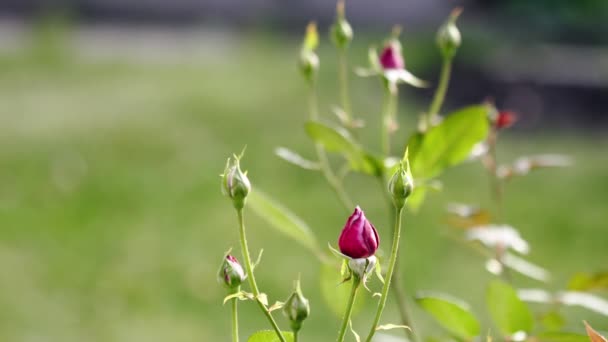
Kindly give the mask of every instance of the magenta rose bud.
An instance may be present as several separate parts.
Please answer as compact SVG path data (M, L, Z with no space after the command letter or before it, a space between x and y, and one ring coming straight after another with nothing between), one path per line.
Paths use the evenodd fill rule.
M236 258L228 253L225 257L218 273L218 281L223 284L228 288L233 289L239 286L246 278L245 272L240 264Z
M402 55L400 46L394 42L389 42L385 47L381 54L380 59L380 63L384 70L399 69L405 69L405 63Z
M343 229L338 242L341 253L353 259L366 258L374 255L379 245L379 238L375 228L366 218L363 211L357 206L353 214L348 219Z

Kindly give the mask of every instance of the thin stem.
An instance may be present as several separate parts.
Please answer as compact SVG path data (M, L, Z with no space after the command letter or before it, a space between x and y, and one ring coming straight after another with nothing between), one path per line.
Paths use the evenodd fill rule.
M392 247L389 262L388 270L386 275L381 297L374 320L369 333L366 339L366 342L370 342L375 333L387 300L389 288L391 287L392 276L394 272L397 259L401 229L401 220L403 208L397 208L395 215L395 223Z
M236 298L232 299L232 341L234 342L238 342L239 340L238 325L238 300L239 299ZM235 289L236 292L240 291L240 286Z
M332 168L324 148L321 144L317 143L315 147L321 170L327 182L333 190L344 207L349 212L353 207L353 203L343 186L339 178L335 174ZM318 120L318 110L316 90L314 84L310 86L309 97L309 108L311 120Z
M298 342L298 331L293 331L293 338L294 336L293 342Z
M445 98L450 78L451 71L452 67L452 58L446 56L443 60L438 87L437 88L434 97L427 113L427 127L429 127L434 120L434 118L438 115Z
M362 280L357 276L353 274L353 282L351 291L349 299L343 319L339 332L337 342L343 342L345 335L347 327L351 318L353 308L358 289Z
M348 126L349 129L353 128L352 125L352 116L350 101L348 79L348 63L345 49L339 49L338 55L339 71L339 78L340 92L342 108L344 110L346 117Z
M396 87L393 90L389 89L386 91L385 100L382 116L381 135L381 139L382 151L383 155L387 157L390 155L390 138L396 118L397 106L398 91Z
M260 293L255 279L246 237L244 219L242 209L237 209L237 213L239 224L240 240L243 257L248 280L256 301L262 311L275 331L281 342L286 342L286 340L277 324L265 304L259 298Z

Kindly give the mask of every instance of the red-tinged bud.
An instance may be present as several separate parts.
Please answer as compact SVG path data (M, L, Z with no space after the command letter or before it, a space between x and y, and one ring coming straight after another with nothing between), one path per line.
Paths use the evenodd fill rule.
M379 245L379 238L375 228L366 218L362 210L357 206L353 214L348 219L343 229L338 242L341 253L353 259L367 258L374 255Z
M402 55L401 48L400 44L396 41L390 41L384 48L381 54L380 59L380 64L384 70L405 69L405 63Z
M242 267L234 256L228 254L224 259L219 271L218 277L218 281L223 284L228 288L233 289L239 286L246 278L245 272Z
M511 127L517 120L517 116L514 112L510 111L500 111L496 117L495 121L495 125L496 129L503 129Z

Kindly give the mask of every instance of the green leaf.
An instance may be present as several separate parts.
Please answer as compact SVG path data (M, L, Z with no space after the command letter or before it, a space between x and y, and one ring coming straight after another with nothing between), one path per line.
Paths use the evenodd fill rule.
M265 220L273 227L282 233L290 237L311 250L318 256L320 251L316 238L306 223L292 212L257 189L249 194L247 204L256 214Z
M590 273L582 272L578 272L569 280L568 287L569 290L580 291L599 290L603 290L608 289L608 272Z
M585 335L567 332L543 332L536 335L537 340L540 342L589 342L589 338Z
M320 282L321 294L327 305L330 309L337 317L342 318L344 313L345 308L349 299L352 283L348 282L342 283L343 281L340 273L340 269L338 266L331 264L322 264L320 272ZM356 300L353 307L353 315L360 311L365 301L365 296L357 296Z
M310 138L324 147L327 151L340 153L348 160L350 165L353 170L373 175L379 174L382 171L378 169L382 162L377 161L373 156L365 152L354 140L346 130L329 126L319 122L310 121L305 124L305 129Z
M425 134L418 133L413 135L407 144L410 150L410 160L415 178L432 178L438 175L447 168L462 162L470 156L471 151L475 145L486 138L489 126L486 106L478 105L464 108L446 117L439 125L431 127Z
M247 342L280 342L280 340L277 336L276 332L272 330L266 330L262 331L259 331L250 336L247 340ZM292 332L286 332L282 332L288 342L293 342L294 338Z
M494 280L488 287L486 300L490 314L492 318L502 333L509 336L520 331L530 332L533 327L533 316L527 305L519 298L515 290L508 284L499 280Z
M428 293L416 296L417 303L426 311L432 315L437 320L440 325L456 336L466 340L470 340L480 334L480 325L478 321L471 311L469 305L459 300L451 298L444 294L436 294Z
M304 158L297 153L286 148L282 147L275 148L275 154L282 159L292 164L308 170L320 170L320 166L319 163L308 160Z

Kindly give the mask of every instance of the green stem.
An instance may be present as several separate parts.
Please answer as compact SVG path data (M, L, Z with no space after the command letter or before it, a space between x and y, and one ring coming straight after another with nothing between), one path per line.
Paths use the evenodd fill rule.
M238 342L239 340L238 325L238 300L239 299L236 298L232 299L232 341L234 342ZM235 289L236 292L240 291L240 286Z
M346 115L347 123L349 129L352 129L352 116L350 102L349 90L348 81L348 63L345 49L339 49L338 55L339 71L339 79L340 91L342 107Z
M396 86L394 90L387 89L385 97L386 97L382 115L381 135L381 139L382 151L383 155L387 157L390 155L390 145L391 125L396 118L397 106L398 91Z
M389 289L391 285L392 278L395 268L398 253L401 230L401 220L403 208L397 208L395 216L395 223L392 246L388 269L386 275L381 297L374 320L369 333L366 339L366 342L370 342L375 333L387 300Z
M344 207L349 212L353 207L353 203L343 186L339 178L337 177L332 168L324 148L320 143L315 144L317 156L321 170L327 182L333 190ZM312 84L309 93L309 105L310 117L312 121L318 120L318 108L315 84Z
M452 58L446 56L443 60L438 87L437 88L434 97L427 113L427 127L429 127L434 120L434 118L438 115L445 98L450 78L451 71L452 67Z
M293 335L294 337L293 342L298 342L298 331L296 330L293 331Z
M343 319L339 332L337 342L343 342L348 325L351 318L353 308L355 300L359 286L360 286L361 280L357 275L353 275L353 282L351 291L349 299Z
M244 220L243 213L243 209L237 209L238 220L239 222L240 242L247 275L251 289L255 297L256 302L266 317L276 333L281 342L287 342L276 322L266 306L259 298L260 293L255 279L246 237Z

